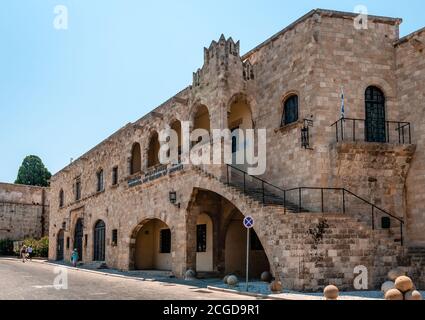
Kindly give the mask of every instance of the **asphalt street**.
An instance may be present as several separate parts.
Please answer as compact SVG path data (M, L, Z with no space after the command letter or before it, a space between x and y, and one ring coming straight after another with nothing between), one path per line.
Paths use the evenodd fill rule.
M185 285L152 281L144 281L137 279L118 278L100 273L93 273L82 270L59 268L58 266L37 262L31 262L23 263L19 260L0 259L0 300L249 300L255 298L208 290L208 289Z

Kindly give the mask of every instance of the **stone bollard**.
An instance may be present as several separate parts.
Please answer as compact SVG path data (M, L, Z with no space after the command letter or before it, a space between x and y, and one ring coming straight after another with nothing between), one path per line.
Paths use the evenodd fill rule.
M266 271L262 273L261 276L261 281L266 282L271 282L272 278L272 274L268 271Z
M193 280L197 279L196 278L196 272L194 270L190 269L188 269L185 274L184 280L188 281Z
M273 292L271 293L277 294L281 293L283 289L283 285L282 285L281 281L275 280L276 281L272 281L270 285L270 290Z
M385 295L385 299L387 300L391 300L396 301L404 300L404 298L403 293L402 293L397 289L389 289Z
M238 278L234 275L229 275L227 279L227 284L230 286L236 286L239 282Z
M339 290L336 286L332 285L328 285L324 290L324 296L326 300L337 300L339 296Z
M411 291L406 292L404 296L404 299L408 301L418 301L422 300L422 296L420 292L415 290L411 290Z
M399 290L400 292L405 293L412 290L414 286L412 281L409 277L405 276L401 276L397 278L395 282L395 288Z

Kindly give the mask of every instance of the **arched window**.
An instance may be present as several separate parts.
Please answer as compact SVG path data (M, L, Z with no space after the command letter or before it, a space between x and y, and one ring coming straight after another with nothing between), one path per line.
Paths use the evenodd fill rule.
M130 170L130 174L134 174L140 172L141 170L141 148L139 143L135 143L132 148L131 159Z
M104 173L102 169L100 169L97 173L97 192L100 192L104 190Z
M159 157L160 146L158 134L156 131L152 136L149 142L148 157L148 168L154 167L160 164Z
M59 193L59 206L61 209L64 205L64 192L62 188Z
M284 126L298 121L299 114L298 109L298 96L296 95L292 95L285 100L282 121L282 126Z
M386 133L386 120L385 101L385 97L383 92L378 88L374 86L371 86L366 89L365 96L365 113L366 117L365 124L365 137L367 142L381 142L385 143L387 140Z

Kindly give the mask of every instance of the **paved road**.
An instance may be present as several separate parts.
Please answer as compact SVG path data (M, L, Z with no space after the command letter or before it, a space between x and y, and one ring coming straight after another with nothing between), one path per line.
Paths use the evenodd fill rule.
M54 279L58 276L54 272L56 266L35 262L22 263L18 260L12 260L0 259L0 300L108 300L112 299L117 300L214 300L218 299L229 300L249 300L253 298L212 291L202 288L179 284L155 282L119 278L107 275L91 273L81 270L66 269L68 274L68 290L57 290L54 286Z

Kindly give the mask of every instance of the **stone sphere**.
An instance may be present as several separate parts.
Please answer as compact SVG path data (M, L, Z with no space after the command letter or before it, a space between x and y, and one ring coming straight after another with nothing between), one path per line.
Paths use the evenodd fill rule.
M234 275L229 275L227 279L227 284L231 286L235 286L237 285L239 281L237 277Z
M415 290L411 290L411 291L406 292L404 296L405 300L410 301L417 301L422 300L422 296L420 292Z
M407 273L406 272L403 268L399 267L398 268L392 269L388 274L388 278L390 281L394 281L398 278L402 276L406 276Z
M381 288L381 290L385 295L389 290L394 289L395 289L395 283L392 281L388 281L384 283Z
M270 282L272 279L272 274L268 271L266 271L262 273L261 276L261 281L266 282Z
M413 288L413 283L411 279L409 277L405 276L400 276L402 277L398 277L395 282L395 288L402 292L403 293L405 293L412 290Z
M283 285L282 285L281 281L275 280L276 281L272 281L270 285L270 290L274 293L281 293L283 289Z
M223 279L223 283L226 284L228 283L228 279L229 275L226 275Z
M194 270L190 269L186 271L185 276L185 280L192 280L196 278L196 272Z
M328 285L324 290L324 297L328 300L334 300L338 299L339 295L339 290L336 286L332 285Z
M386 300L390 300L397 301L404 300L404 296L403 295L399 290L395 289L391 289L385 294L385 298Z

